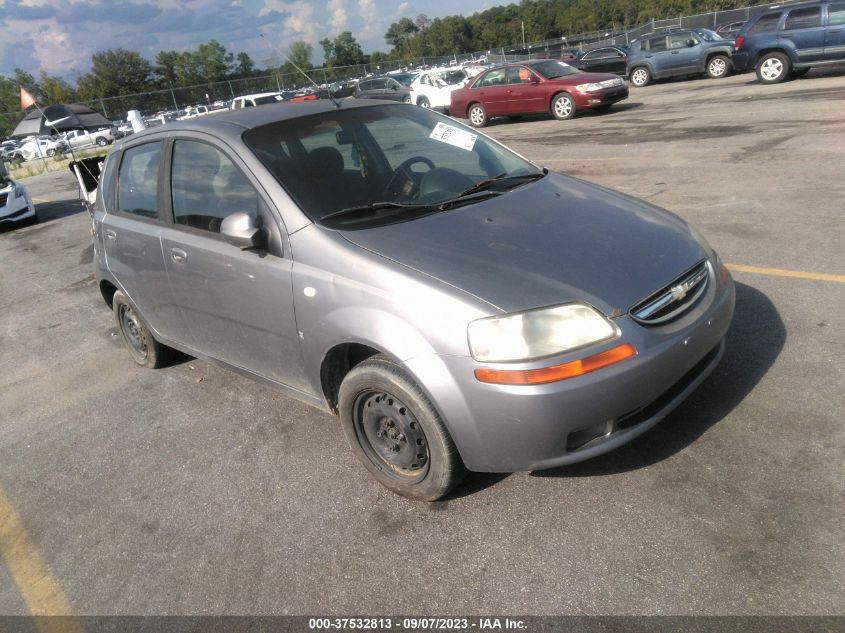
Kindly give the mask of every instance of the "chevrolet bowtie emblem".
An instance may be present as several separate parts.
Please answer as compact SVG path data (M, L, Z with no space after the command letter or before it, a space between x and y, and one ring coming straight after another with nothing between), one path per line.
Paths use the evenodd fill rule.
M672 297L674 301L679 301L685 298L690 288L689 283L683 283L676 286L670 287L670 292L672 293Z

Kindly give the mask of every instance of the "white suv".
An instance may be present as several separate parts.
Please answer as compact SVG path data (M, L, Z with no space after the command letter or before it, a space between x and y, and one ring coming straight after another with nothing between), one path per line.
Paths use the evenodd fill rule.
M463 67L448 67L423 71L412 83L410 87L412 94L412 102L423 107L440 109L447 113L451 102L451 95L452 91L463 86L469 80L469 75Z
M231 110L242 109L242 108L274 103L280 102L284 100L283 94L277 92L268 92L266 93L258 93L239 96L233 99L230 108Z
M24 186L8 178L6 174L5 165L0 164L0 226L10 222L17 222L26 220L37 221L35 208Z

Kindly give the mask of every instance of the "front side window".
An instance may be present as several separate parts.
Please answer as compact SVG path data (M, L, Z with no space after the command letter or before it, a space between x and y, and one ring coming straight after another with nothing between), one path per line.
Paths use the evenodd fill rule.
M521 66L517 67L509 67L507 70L507 80L508 84L522 84L531 82L532 74L528 68Z
M538 168L494 142L489 141L470 128L430 110L399 105L383 105L363 108L334 110L320 114L281 121L250 130L243 137L246 144L311 219L336 228L362 228L399 221L411 220L440 210L438 204L454 200L479 183L494 178L499 189L518 186L544 175Z
M218 149L206 143L178 139L174 144L171 173L172 199L174 219L176 224L218 233L223 218L233 213L244 212L257 218L258 197L253 187L239 169Z
M688 41L691 40L697 43L697 38L691 33L677 33L669 36L669 49L675 49L686 48L688 45Z
M845 24L845 2L832 2L828 8L828 17L829 25L841 25Z
M119 172L118 189L118 207L121 213L150 218L158 218L157 194L158 188L158 177L161 149L160 143L150 143L127 149L124 153Z
M812 7L797 9L790 11L786 19L784 26L784 30L794 30L812 28L821 26L821 6Z

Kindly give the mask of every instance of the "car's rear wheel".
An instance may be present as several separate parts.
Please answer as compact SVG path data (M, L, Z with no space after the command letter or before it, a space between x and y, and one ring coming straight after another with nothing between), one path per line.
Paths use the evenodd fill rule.
M707 75L711 78L720 78L726 76L730 69L730 61L725 55L716 55L710 59L707 64Z
M553 98L551 105L551 111L554 117L559 120L567 120L574 117L576 110L575 104L573 98L568 93L560 93Z
M363 362L352 369L343 380L339 391L338 406L342 425L353 452L366 469L382 484L396 493L411 499L434 501L444 496L465 477L466 471L453 442L438 414L423 392L402 367L379 354Z
M420 107L426 108L430 108L431 107L430 102L427 97L422 96L418 98L417 103Z
M51 148L49 149L47 149L46 154L48 157L51 157L55 155L56 151L55 149Z
M403 103L407 103L407 104L411 103L411 99L410 95L405 95L402 100Z
M99 146L105 146L109 143L108 142L104 137L101 137L97 138L96 143Z
M474 103L469 107L467 115L470 123L473 127L480 128L484 127L488 122L488 118L484 107L479 103Z
M643 87L649 84L651 80L651 76L649 70L645 67L636 67L630 74L630 79L632 84L636 87Z
M789 74L791 70L791 63L789 59L785 54L778 52L772 52L764 55L757 64L756 73L759 81L764 84L772 84L782 82Z
M171 356L172 350L156 341L122 291L118 290L114 294L112 300L113 310L121 336L128 349L133 360L139 365L150 368L158 368L164 366Z

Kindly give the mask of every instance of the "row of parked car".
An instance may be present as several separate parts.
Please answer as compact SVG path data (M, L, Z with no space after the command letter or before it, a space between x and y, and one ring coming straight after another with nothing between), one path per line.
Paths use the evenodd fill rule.
M42 135L28 137L22 140L8 139L0 143L0 158L7 162L22 162L45 157L51 157L58 153L62 153L75 149L80 149L98 146L103 147L112 143L115 137L109 128L94 130L70 130L51 136Z

